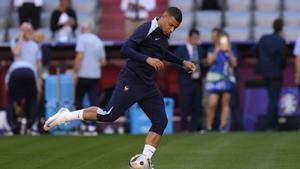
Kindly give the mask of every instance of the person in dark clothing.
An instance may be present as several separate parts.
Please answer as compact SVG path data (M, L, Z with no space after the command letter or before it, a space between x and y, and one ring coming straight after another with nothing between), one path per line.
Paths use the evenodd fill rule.
M18 134L17 113L16 109L23 100L25 101L25 111L27 119L27 123L30 130L35 132L37 135L38 129L38 118L39 120L38 109L37 94L41 92L41 70L42 66L41 61L41 56L39 47L37 43L33 41L33 30L31 24L24 22L20 28L21 30L20 35L17 41L13 41L11 45L11 50L14 56L14 61L11 65L6 76L6 81L8 92L7 115L8 121L12 131Z
M255 55L257 58L256 73L264 77L264 79L267 88L269 101L268 105L267 114L267 120L266 129L271 130L277 128L278 108L278 103L281 89L282 85L283 75L283 71L286 66L287 62L287 52L286 43L284 39L282 38L283 22L281 19L276 19L273 23L273 27L274 33L265 35L262 36L259 41L255 48Z
M164 60L184 66L188 72L194 73L196 67L192 62L178 58L175 55L168 51L168 40L170 35L180 24L182 20L182 14L179 8L173 7L169 7L159 18L157 17L152 20L141 25L124 44L121 50L121 54L129 59L120 73L115 89L107 107L103 109L96 107L91 107L84 109L70 112L66 109L62 109L56 114L48 119L44 125L44 129L48 130L63 123L75 120L87 120L105 122L110 122L114 121L132 105L137 102L147 115L151 121L152 125L146 138L143 154L150 160L159 144L165 128L168 122L162 95L159 90L155 82L156 71L157 71L163 68L163 64L162 60Z
M52 12L51 16L50 23L52 34L52 38L53 38L58 41L64 42L68 42L69 41L76 36L75 35L74 31L77 29L77 18L76 13L70 6L70 0L60 0L60 7Z
M35 30L39 29L40 27L41 9L43 4L43 0L32 0L28 1L24 0L14 0L14 7L15 5L18 9L18 13L19 21L20 25L25 22L30 22Z
M188 131L186 130L195 131L202 127L202 123L200 123L200 118L203 114L202 99L202 81L200 69L200 62L203 58L202 53L202 48L198 45L200 38L200 34L198 30L192 29L189 33L188 40L186 44L177 48L175 54L183 59L192 61L196 66L196 70L194 74L190 74L180 67L178 68L179 74L178 80L180 88L180 94L181 100L180 98L181 110L181 127L182 131ZM189 124L188 117L191 113L191 120Z

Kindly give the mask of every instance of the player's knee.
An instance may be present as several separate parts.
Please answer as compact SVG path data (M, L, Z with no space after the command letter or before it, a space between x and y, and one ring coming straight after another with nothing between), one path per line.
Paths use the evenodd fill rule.
M161 126L163 130L165 129L168 123L168 121L167 117L166 117L162 119L161 122Z
M111 114L109 115L98 115L97 117L98 121L105 122L113 122L118 119L119 116Z
M116 111L115 112L113 108L112 108L108 110L103 110L99 108L97 110L97 117L98 121L105 122L113 122L118 119L119 115Z
M168 123L168 121L167 117L164 117L159 120L160 121L153 122L151 130L161 135L162 135Z

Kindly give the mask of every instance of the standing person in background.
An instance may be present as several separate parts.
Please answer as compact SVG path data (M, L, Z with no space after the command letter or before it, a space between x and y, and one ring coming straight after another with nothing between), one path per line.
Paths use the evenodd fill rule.
M76 13L71 7L71 0L60 0L60 4L58 9L54 10L51 15L50 23L52 34L52 38L60 42L68 42L75 38L75 31L77 28L77 18Z
M30 22L35 30L39 29L40 25L41 9L43 4L43 0L14 0L14 6L17 7L19 20L20 25L25 22Z
M213 49L213 51L209 51L207 61L210 66L209 70L206 77L206 81L205 88L209 93L209 103L207 113L207 130L210 131L212 130L213 124L215 117L216 108L220 99L221 103L221 119L219 127L220 132L224 132L228 130L226 128L228 121L230 109L229 103L230 101L231 91L233 87L233 80L234 82L233 72L232 68L233 68L237 65L237 61L236 57L231 48L231 43L228 35L224 33L219 36Z
M192 62L196 65L196 70L194 73L190 74L180 67L179 68L179 76L178 80L180 88L180 94L181 100L180 98L181 108L181 130L184 131L194 131L192 132L198 131L201 126L202 128L202 119L199 117L203 117L202 96L202 81L200 69L201 69L200 64L201 59L203 59L202 52L202 48L198 45L200 41L200 35L199 30L193 29L189 31L188 38L186 44L176 49L175 55L181 58L181 59L188 60ZM191 113L191 120L189 124L188 117Z
M89 22L85 22L81 24L81 35L78 37L76 45L76 52L77 52L76 56L73 70L74 74L73 73L74 81L76 86L75 97L75 103L76 109L81 109L83 108L82 104L85 93L89 94L88 95L91 106L99 106L99 83L101 76L101 67L106 64L106 56L103 42L99 38L99 37L92 33L94 28L94 24L90 21ZM87 134L97 135L96 128L93 122L92 124L85 123L83 130L87 130Z
M6 78L6 82L8 91L8 95L7 116L9 124L11 128L14 133L18 133L18 127L16 119L17 118L16 109L23 98L25 101L25 109L27 120L27 125L31 130L33 134L38 134L38 110L37 93L41 91L42 75L41 70L42 72L41 54L40 49L36 42L33 41L33 29L30 23L24 22L21 26L21 30L20 35L17 42L12 42L11 47L12 52L14 56L14 61L10 67L7 74Z
M236 68L237 67L233 68L233 72L234 72L232 76L234 81L232 82L233 86L232 91L231 89L230 106L230 110L231 112L228 118L227 126L222 130L226 131L224 130L229 131L232 123L234 124L235 129L239 130L242 129L242 118L239 111L238 100L238 82L239 80L238 75L238 71L237 73ZM221 36L222 32L224 31L217 27L215 27L212 31L211 33L212 45L209 49L209 51L208 53L212 54L214 50L215 46L218 46L220 34ZM239 61L240 55L235 45L231 43L230 45L233 53L236 56L237 60L237 64ZM221 111L222 107L221 109L220 105L219 103L216 109L216 119L219 119L219 115Z
M283 75L283 71L286 66L287 62L287 52L286 43L282 36L283 26L283 21L280 19L276 19L273 23L273 27L274 33L266 35L263 35L260 39L258 43L255 47L255 55L257 58L256 73L264 77L264 79L267 88L269 101L268 105L267 114L267 125L265 129L269 130L273 130L277 128L278 110L278 105L280 93L282 86Z
M124 13L125 11L125 31L126 37L124 38L128 38L138 26L147 21L149 15L149 11L151 11L156 8L156 0L122 0L121 3L121 9Z

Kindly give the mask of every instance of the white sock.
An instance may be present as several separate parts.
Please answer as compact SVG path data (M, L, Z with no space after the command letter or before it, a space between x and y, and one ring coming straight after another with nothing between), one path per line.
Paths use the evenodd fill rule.
M151 159L156 150L156 148L151 145L147 144L145 144L144 149L142 154L146 155L149 159Z
M79 120L83 120L83 113L84 109L82 109L80 110L74 111L65 113L65 117L67 121Z

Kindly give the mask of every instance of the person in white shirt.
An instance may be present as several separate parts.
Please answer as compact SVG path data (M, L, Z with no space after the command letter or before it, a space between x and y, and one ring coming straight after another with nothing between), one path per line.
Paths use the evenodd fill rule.
M81 24L81 35L78 37L76 45L76 55L74 67L74 80L76 87L75 101L75 105L77 109L83 109L82 103L85 93L89 94L88 95L91 106L99 106L99 81L101 77L101 67L106 64L106 55L103 43L99 37L92 33L94 25L92 21L88 21ZM95 129L94 125L88 125L87 132L94 132L95 134Z
M293 53L296 56L295 61L295 71L296 69L295 76L295 82L299 87L300 83L300 36L296 39L294 48Z
M149 15L149 11L151 11L155 9L156 7L156 0L122 0L121 3L121 9L125 14L125 30L126 38L128 38L137 27L142 23L146 21Z
M8 92L7 118L11 128L14 133L18 133L18 127L16 119L17 117L16 108L20 107L19 104L23 99L25 102L25 111L27 119L28 126L30 126L32 131L38 132L38 105L37 98L38 92L41 92L41 71L42 67L41 58L41 54L40 49L38 45L33 39L33 29L30 23L24 22L21 26L21 32L17 42L12 41L11 48L12 52L14 56L14 60L7 73L5 82L7 86Z
M43 4L43 0L14 0L14 6L17 7L18 11L18 14L20 25L24 22L30 22L35 30L39 29L40 25L41 9Z
M54 10L51 15L50 23L50 27L52 32L52 37L55 41L62 42L68 42L72 41L75 37L75 31L77 28L77 16L75 11L71 7L71 0L60 0L60 4L58 9Z

